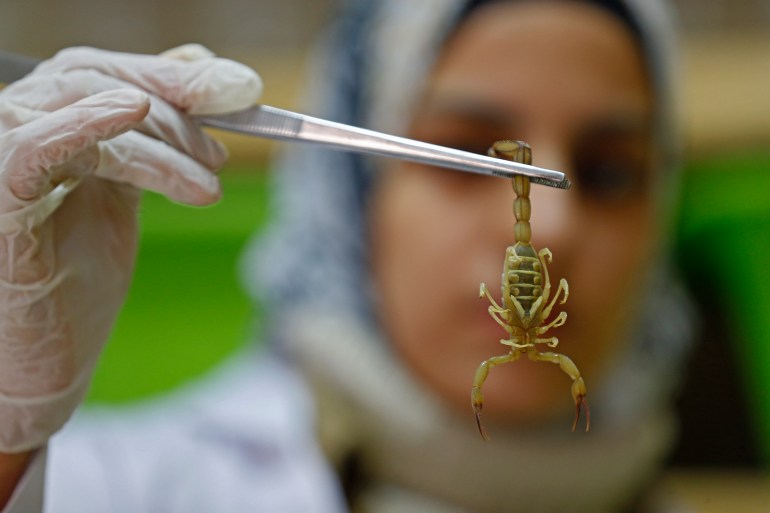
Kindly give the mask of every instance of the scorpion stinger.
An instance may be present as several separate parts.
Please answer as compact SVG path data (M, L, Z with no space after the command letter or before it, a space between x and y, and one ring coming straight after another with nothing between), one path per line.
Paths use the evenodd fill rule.
M479 431L484 439L489 438L481 422L481 411L483 404L482 386L491 368L504 363L513 362L525 355L531 360L555 363L573 380L571 391L576 410L572 431L576 428L582 408L586 410L586 431L590 430L590 412L587 400L585 384L575 364L567 356L552 352L539 352L536 344L545 344L552 348L558 346L558 339L554 337L541 338L548 330L561 326L566 322L567 314L561 311L552 322L544 324L560 297L559 305L565 303L570 292L567 281L562 278L552 298L550 278L547 267L553 257L546 247L537 252L531 243L531 227L529 222L531 213L530 190L530 178L522 175L517 175L511 180L516 194L513 208L516 221L514 229L515 243L506 249L502 278L502 300L500 305L495 301L484 283L480 284L480 297L486 297L490 303L488 310L493 319L504 328L509 337L500 343L511 347L507 354L493 357L481 363L476 372L471 393L471 399ZM527 164L531 164L531 149L526 143L518 141L497 141L487 153L491 156Z

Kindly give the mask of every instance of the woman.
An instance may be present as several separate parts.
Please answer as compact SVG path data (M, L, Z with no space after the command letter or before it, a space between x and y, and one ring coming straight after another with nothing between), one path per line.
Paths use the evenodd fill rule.
M318 65L333 83L317 101L323 116L483 153L493 140L518 137L531 143L535 164L565 171L576 183L572 192L532 187L534 244L553 250L552 279L566 277L570 285L567 324L553 332L585 376L594 417L591 436L570 434L569 380L554 366L520 361L493 369L485 386L485 417L494 441L478 444L469 403L470 383L478 362L506 351L496 342L504 335L475 294L479 283L497 284L505 247L513 241L512 192L508 183L396 163L368 163L355 156L292 148L279 173L282 221L267 244L254 251L261 268L244 260L256 293L270 309L273 336L311 376L319 401L322 438L339 467L353 469L349 492L365 504L428 497L478 511L510 510L523 503L531 511L551 511L567 500L574 511L611 511L630 501L643 481L651 479L673 436L667 400L687 339L687 316L682 298L664 272L665 231L675 173L671 168L676 148L670 123L667 60L660 15L651 5L583 2L478 2L466 6L433 1L421 7L390 2L377 17L350 18L340 51ZM372 178L360 171L373 166Z
M576 184L570 192L533 186L533 243L554 253L551 277L570 281L569 321L554 334L584 375L592 408L592 433L570 433L569 382L556 366L521 361L494 369L485 385L485 420L494 440L485 444L478 435L468 399L473 373L479 362L504 351L497 342L503 334L477 296L479 283L497 284L505 247L513 242L512 193L509 182L307 148L289 148L277 174L279 217L271 232L244 259L245 278L267 309L268 355L248 355L198 389L141 410L131 418L88 419L51 444L49 500L51 511L83 508L79 488L99 510L228 511L332 511L346 506L355 511L639 511L674 434L669 402L674 377L687 344L686 305L665 268L665 228L675 175L668 165L674 158L664 20L655 3L574 1L403 2L353 2L329 42L327 54L317 59L316 95L307 110L327 118L481 152L497 139L518 138L531 143L535 164L565 171ZM324 456L316 450L316 426ZM324 461L334 465L339 485Z

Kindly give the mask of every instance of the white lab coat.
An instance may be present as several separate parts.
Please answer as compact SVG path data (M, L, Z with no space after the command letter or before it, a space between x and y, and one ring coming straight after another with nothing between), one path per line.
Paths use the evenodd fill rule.
M291 512L338 512L346 509L334 475L317 446L312 401L304 382L290 367L273 358L258 358L250 353L229 362L206 379L168 397L118 411L94 411L80 413L38 453L3 513L73 513L96 512L102 513ZM41 511L40 500L44 492L45 504Z

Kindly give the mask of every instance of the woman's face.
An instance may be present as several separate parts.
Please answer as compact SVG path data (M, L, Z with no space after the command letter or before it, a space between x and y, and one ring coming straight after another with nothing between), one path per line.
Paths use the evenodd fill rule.
M584 375L590 400L592 384L621 344L655 244L655 221L650 188L655 157L651 131L653 102L644 65L632 35L621 22L596 7L575 2L498 2L477 10L457 30L443 50L412 120L409 137L482 153L497 139L522 139L532 146L534 165L565 171L574 184L570 191L532 185L532 242L536 249L548 248L554 253L550 273L554 289L562 276L569 281L570 299L552 312L568 311L567 323L545 335L560 338L556 351L570 356ZM375 279L380 292L382 320L399 355L421 380L451 403L470 412L470 389L475 370L482 360L508 352L498 341L507 335L487 314L488 300L478 298L479 283L485 282L498 300L505 247L514 243L511 181L399 163L382 175L372 211L372 237ZM566 423L572 409L569 378L555 365L522 360L492 369L484 387L486 420L518 423L537 422L562 412Z

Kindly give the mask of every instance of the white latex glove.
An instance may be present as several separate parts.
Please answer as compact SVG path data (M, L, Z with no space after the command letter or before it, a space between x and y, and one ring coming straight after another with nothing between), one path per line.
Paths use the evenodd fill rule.
M85 48L67 49L37 67L32 74L0 91L0 452L19 452L39 447L66 422L86 392L95 363L122 304L133 269L137 239L137 210L141 189L152 189L180 202L199 205L215 202L221 193L215 172L227 157L222 146L202 132L185 114L194 113L220 113L252 106L261 92L261 81L255 73L241 64L217 58L200 46L188 45L159 56L128 55Z

